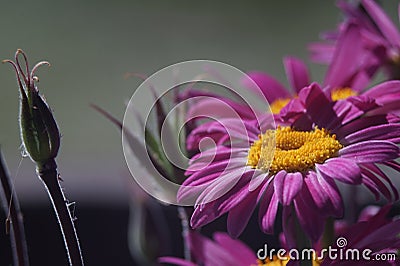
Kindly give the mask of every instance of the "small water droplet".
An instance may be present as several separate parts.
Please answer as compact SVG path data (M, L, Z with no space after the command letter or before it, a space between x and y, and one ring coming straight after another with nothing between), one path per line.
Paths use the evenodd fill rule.
M21 148L21 156L24 158L28 157L29 155L27 151L23 145L22 144L20 150Z

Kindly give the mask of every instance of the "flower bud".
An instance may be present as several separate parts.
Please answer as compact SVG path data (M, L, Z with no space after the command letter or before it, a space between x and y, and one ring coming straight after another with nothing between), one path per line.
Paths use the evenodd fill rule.
M60 144L60 136L57 124L49 107L39 93L39 91L35 84L38 79L34 74L36 69L42 65L51 65L47 62L43 61L36 64L30 72L27 59L25 54L22 50L18 49L15 55L15 62L10 60L5 60L2 62L9 62L15 69L20 92L20 111L19 116L21 139L26 152L29 156L37 165L38 171L47 170L44 168L51 167L54 163L54 159L57 155ZM22 68L18 58L21 54L25 62L25 74Z

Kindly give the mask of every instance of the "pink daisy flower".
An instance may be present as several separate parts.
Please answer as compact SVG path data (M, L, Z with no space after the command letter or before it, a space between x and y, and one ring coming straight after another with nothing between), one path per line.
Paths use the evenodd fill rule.
M375 1L371 0L362 0L358 6L344 1L339 1L338 5L348 19L339 26L338 32L323 35L329 41L325 43L315 43L310 45L310 49L312 53L312 59L317 62L328 63L334 58L334 52L340 43L338 36L342 35L343 29L349 24L356 24L359 31L359 39L355 41L353 46L346 49L352 49L354 53L363 54L375 61L371 69L372 71L376 71L379 67L383 67L388 74L390 78L398 79L400 74L400 32L389 17ZM358 46L357 50L354 46Z
M314 83L300 92L297 100L292 100L285 110L285 119L290 122L289 127L279 127L275 130L261 130L266 126L261 122L230 119L201 125L194 130L189 138L200 139L210 134L219 135L219 141L216 146L193 157L186 172L188 176L178 194L178 200L184 202L195 197L197 201L191 220L192 227L198 228L228 213L227 227L230 234L235 237L242 232L255 208L260 203L259 218L261 228L267 233L273 233L278 207L282 205L283 221L283 230L289 239L294 239L296 219L310 240L316 242L322 234L325 220L328 216L341 217L343 212L342 200L335 181L356 185L363 184L379 198L381 193L389 200L398 198L398 194L390 179L376 165L385 164L399 171L400 167L394 160L399 157L399 148L396 144L400 139L399 124L388 123L398 118L391 116L379 115L364 117L365 109L374 109L375 103L352 103L348 101L334 102L328 98L317 84ZM276 150L272 156L269 148L271 138L276 142ZM226 136L228 132L234 132L234 146ZM228 191L217 198L212 198L222 191ZM246 131L234 130L243 125ZM364 108L355 108L358 104Z

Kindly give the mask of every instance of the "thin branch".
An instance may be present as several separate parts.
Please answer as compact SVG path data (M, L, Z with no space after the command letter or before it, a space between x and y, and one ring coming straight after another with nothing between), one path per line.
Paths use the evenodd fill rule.
M25 266L29 266L29 261L26 240L24 230L23 221L23 217L20 208L17 196L13 188L13 184L11 179L8 173L5 162L2 155L0 150L0 177L1 183L0 196L3 203L3 207L5 212L8 216L6 222L6 231L10 230L9 231L11 237L14 265Z
M190 242L189 237L190 230L188 218L185 208L180 206L178 209L179 218L181 219L182 233L184 248L184 256L185 260L190 261L191 261L191 257Z

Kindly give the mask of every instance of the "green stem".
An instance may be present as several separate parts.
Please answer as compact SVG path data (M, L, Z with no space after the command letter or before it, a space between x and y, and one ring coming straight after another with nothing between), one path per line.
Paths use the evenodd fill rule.
M359 204L358 195L358 187L356 186L350 186L349 189L349 194L351 198L348 206L348 220L352 223L356 223L357 219L357 212Z
M44 184L46 188L54 208L62 233L69 260L71 266L82 266L84 265L79 243L74 224L70 211L67 205L67 201L61 188L59 183L56 162L53 160L49 162L38 168L38 173L39 177Z
M328 248L328 247L333 245L335 238L334 223L334 219L330 217L326 220L324 231L322 238L322 248Z
M297 250L299 251L300 255L302 254L302 250L311 248L311 243L310 241L301 227L297 218L295 218L296 232L296 238ZM299 261L301 266L312 266L312 260L301 260Z
M10 229L12 247L13 255L14 265L24 266L28 266L29 264L28 252L23 223L23 218L22 214L20 210L19 203L17 196L13 188L13 184L6 168L5 161L4 163L2 155L0 152L0 175L1 185L0 196L6 215L9 215L9 222L11 225L11 231Z
M184 256L185 260L190 261L191 261L191 253L189 239L190 235L189 237L190 230L188 217L186 212L185 208L180 206L178 209L179 218L181 219L182 233L184 248Z

